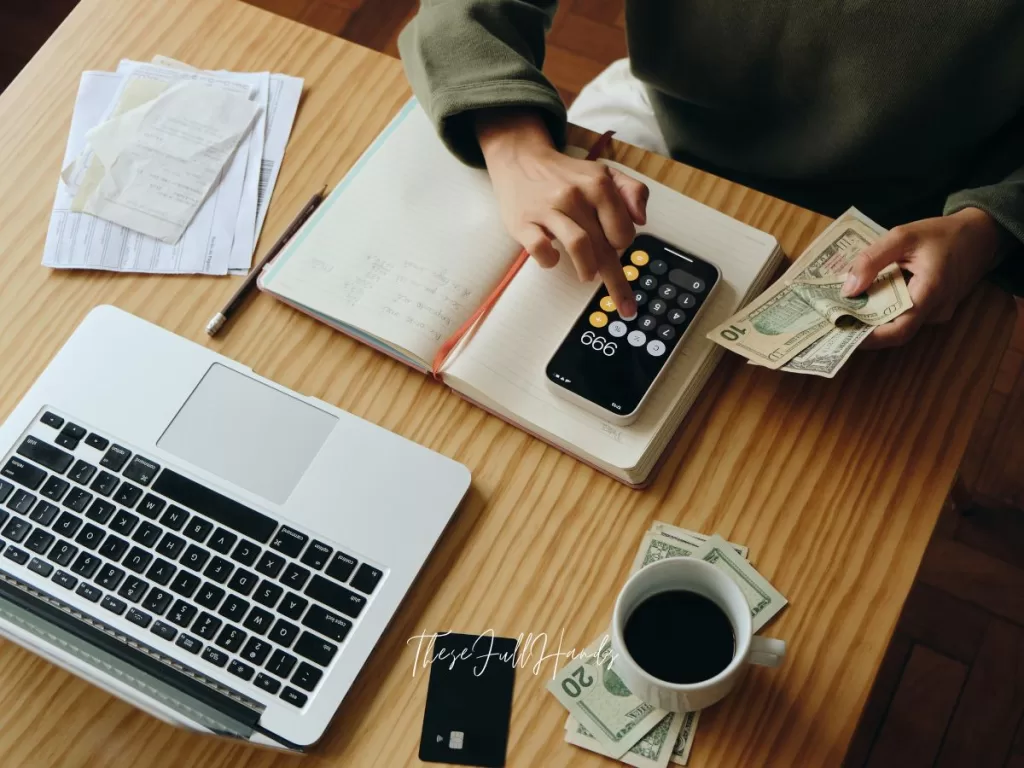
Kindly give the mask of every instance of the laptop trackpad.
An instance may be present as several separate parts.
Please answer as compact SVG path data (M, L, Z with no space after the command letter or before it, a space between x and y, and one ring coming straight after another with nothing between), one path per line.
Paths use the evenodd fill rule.
M337 422L337 418L294 396L280 391L250 377L219 364L213 364L157 442L158 447L270 501L279 504L285 502Z

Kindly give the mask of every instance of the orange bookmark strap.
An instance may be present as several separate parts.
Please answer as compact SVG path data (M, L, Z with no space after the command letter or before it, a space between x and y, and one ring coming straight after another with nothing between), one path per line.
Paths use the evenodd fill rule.
M465 322L444 343L438 351L433 361L431 373L434 378L440 380L442 368L454 349L471 329L484 317L488 314L507 287L529 258L529 254L524 249L518 256L512 266L492 292ZM589 150L586 160L595 160L601 156L611 141L614 131L607 131L598 138Z

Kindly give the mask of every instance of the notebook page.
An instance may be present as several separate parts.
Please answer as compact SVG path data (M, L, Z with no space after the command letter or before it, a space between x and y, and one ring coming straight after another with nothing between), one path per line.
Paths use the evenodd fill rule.
M520 249L505 233L486 172L465 167L446 150L418 103L410 101L375 141L264 275L261 287L309 310L372 336L423 361L430 361L443 342L468 318L504 275Z
M607 163L646 182L650 189L647 226L639 228L696 254L718 266L722 277L712 296L645 405L638 420L627 427L612 424L564 400L550 390L544 372L549 359L599 286L599 282L580 284L566 255L555 269L543 270L532 261L525 265L467 345L445 369L445 379L452 387L510 417L513 421L572 452L579 453L606 467L628 470L640 465L649 449L665 440L660 435L715 346L704 335L736 311L751 287L769 267L776 244L775 239L616 163Z

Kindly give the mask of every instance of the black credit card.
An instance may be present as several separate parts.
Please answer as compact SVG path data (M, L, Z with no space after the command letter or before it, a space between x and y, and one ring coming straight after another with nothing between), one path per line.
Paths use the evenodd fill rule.
M485 635L438 633L431 647L425 644L423 653L430 658L430 675L419 754L421 761L499 768L505 765L515 674L516 640Z

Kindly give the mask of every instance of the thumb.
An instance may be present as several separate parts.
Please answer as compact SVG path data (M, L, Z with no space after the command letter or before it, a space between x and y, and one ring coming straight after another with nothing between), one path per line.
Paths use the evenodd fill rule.
M843 297L857 296L868 288L880 271L886 267L903 259L913 246L913 237L905 228L897 227L890 231L877 241L861 251L850 265L849 273L841 291Z
M649 195L649 190L646 185L630 176L608 166L607 169L621 196L634 223L642 225L646 223L646 208Z

